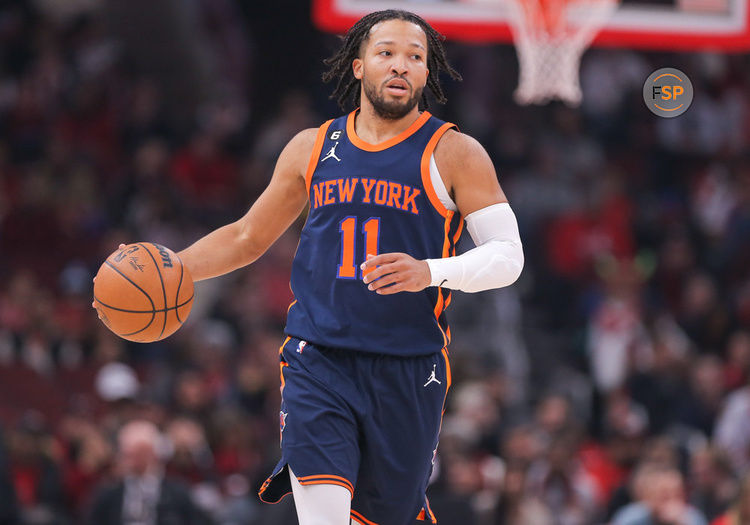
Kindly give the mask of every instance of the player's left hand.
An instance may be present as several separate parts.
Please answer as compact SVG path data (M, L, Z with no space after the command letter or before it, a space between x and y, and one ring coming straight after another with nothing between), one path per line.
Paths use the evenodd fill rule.
M374 256L368 255L366 261L361 265L361 269L366 273L363 280L370 290L383 295L393 294L404 291L413 292L421 291L430 285L431 277L429 266L426 261L416 259L405 253L387 253Z

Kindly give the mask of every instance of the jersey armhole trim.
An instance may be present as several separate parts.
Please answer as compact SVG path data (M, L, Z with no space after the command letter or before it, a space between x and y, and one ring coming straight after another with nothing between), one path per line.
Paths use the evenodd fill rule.
M444 123L441 127L437 129L430 139L421 157L421 175L423 186L427 195L428 199L434 208L444 217L448 216L449 211L438 197L432 182L430 171L430 159L440 139L446 131L452 128L456 128L455 124L449 123Z
M309 198L312 177L319 159L325 139L326 133L333 120L332 119L325 122L318 130L315 141L308 164L305 176L305 181L308 197Z

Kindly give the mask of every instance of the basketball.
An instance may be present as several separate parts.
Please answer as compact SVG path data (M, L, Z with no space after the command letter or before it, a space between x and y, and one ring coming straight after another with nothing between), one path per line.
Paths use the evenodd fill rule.
M194 294L193 279L177 255L169 249L155 243L143 242L128 245L112 253L101 266L94 281L94 305L102 322L115 334L127 340L144 343L161 340L174 333L186 320L191 310Z

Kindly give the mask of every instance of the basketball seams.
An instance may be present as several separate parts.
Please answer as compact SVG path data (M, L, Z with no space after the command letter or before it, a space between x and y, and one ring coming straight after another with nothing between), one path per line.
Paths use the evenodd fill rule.
M151 304L153 310L156 310L155 305L147 292L140 286L130 278L119 270L116 266L109 262L110 261L106 259L105 264L129 282L140 291L144 294Z
M164 308L167 309L167 300L166 291L163 278L158 264L155 258L151 252L146 246L141 243L138 243L150 256L154 263L160 280L163 293L164 304ZM164 318L162 330L158 338L160 340L162 336L166 327L167 316L167 312L165 309L164 314ZM150 244L156 248L153 243L148 243Z
M103 302L94 295L94 300L101 305L110 309L113 310L125 313L146 314L150 313L154 314L178 309L188 305L195 298L193 293L186 301L182 303L172 307L168 307L164 309L142 310L133 310L120 308L109 305Z
M137 289L144 294L151 304L153 313L156 311L155 305L153 301L147 292L140 286L130 278L122 272L114 265L107 260L106 259L105 264L125 279Z
M180 259L175 255L175 256L180 263L180 276L175 297L175 305L178 305L179 295L184 274L184 265ZM179 323L182 324L182 321L179 314L179 306L175 306L175 314ZM190 300L192 300L192 294ZM166 311L165 314L166 317Z
M137 331L125 334L119 334L123 337L134 335L143 331L147 329L152 323L156 315L156 310L155 305L148 293L130 278L119 270L116 266L109 262L109 260L105 260L105 264L130 283L137 289L144 294L151 304L153 310L151 311L152 316L147 325Z

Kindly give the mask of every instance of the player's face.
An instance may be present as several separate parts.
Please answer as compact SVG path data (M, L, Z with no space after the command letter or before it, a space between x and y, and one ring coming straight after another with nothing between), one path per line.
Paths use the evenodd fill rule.
M401 20L390 20L374 25L360 52L360 58L354 60L353 65L354 76L362 81L364 95L380 117L388 119L399 119L407 115L419 102L429 74L427 67L427 38L422 28L417 24Z

